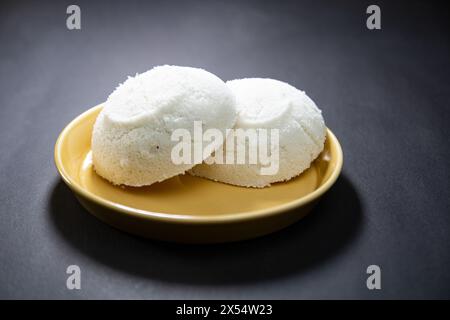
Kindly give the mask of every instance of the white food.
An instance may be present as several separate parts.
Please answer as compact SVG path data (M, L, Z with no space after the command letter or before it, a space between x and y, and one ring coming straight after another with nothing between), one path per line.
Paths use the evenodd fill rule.
M116 185L141 186L153 184L183 173L205 159L208 154L199 161L188 164L174 164L171 160L171 150L177 142L171 141L171 135L174 130L180 128L187 129L192 133L195 121L202 121L203 129L216 128L223 131L234 126L237 116L234 96L226 84L216 76L202 69L174 66L159 66L139 75L129 78L109 96L94 126L92 138L92 152L95 171L101 176Z
M194 167L189 172L194 175L234 185L250 187L265 187L275 182L286 181L300 174L305 170L309 168L312 162L323 150L326 134L326 127L321 112L314 103L305 93L286 83L272 79L251 78L228 81L227 85L235 95L239 116L235 127L244 129L253 128L279 129L279 171L273 175L262 175L260 168L265 167L261 163L253 164L210 164L203 163ZM224 146L224 153L226 153L227 142Z

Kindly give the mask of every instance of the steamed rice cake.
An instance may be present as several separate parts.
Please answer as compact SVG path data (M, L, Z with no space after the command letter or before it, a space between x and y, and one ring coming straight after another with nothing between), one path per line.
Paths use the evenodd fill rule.
M185 172L204 159L188 164L174 164L171 160L171 150L175 143L171 139L172 132L179 128L193 130L194 121L201 121L205 129L212 128L223 130L233 127L237 118L234 96L228 86L216 76L202 69L167 65L156 67L144 73L129 78L109 96L95 123L92 138L92 150L94 169L101 176L116 185L141 186L153 184Z
M316 105L305 93L286 83L271 79L253 78L228 81L227 85L235 95L238 114L238 119L234 129L265 128L279 130L279 162L278 173L271 175L261 175L262 163L250 164L209 164L203 163L188 171L193 175L238 186L253 187L266 187L272 183L289 180L309 168L312 162L323 150L326 134L326 127L321 112ZM227 154L227 145L231 142L228 138L223 147L223 153ZM233 148L235 153L237 148Z

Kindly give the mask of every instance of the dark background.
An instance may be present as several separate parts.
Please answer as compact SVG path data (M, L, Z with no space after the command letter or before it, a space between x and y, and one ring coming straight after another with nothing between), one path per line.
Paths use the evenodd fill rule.
M13 1L1 4L0 17L0 298L255 298L450 298L449 134L450 106L450 46L448 8L438 2L362 1L186 1L182 2L162 1L82 1L28 2ZM344 172L333 188L308 217L283 231L255 240L225 245L187 246L145 240L119 232L103 224L83 210L59 177L53 163L53 149L57 136L66 124L83 111L105 100L108 94L128 76L160 64L188 65L205 68L225 80L253 76L280 79L307 91L323 111L326 122L341 141L344 152ZM66 30L66 7L73 2L81 6L82 31ZM366 28L366 9L369 4L381 5L383 30L371 31ZM373 263L382 268L382 291L369 291L366 287L366 268ZM82 273L82 290L66 290L66 267L72 264L80 265Z

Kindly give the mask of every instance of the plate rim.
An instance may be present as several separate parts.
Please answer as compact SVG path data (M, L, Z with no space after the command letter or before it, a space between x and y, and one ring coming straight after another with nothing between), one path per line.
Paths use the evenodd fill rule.
M306 205L313 202L327 192L336 181L342 171L343 163L343 152L340 143L332 131L327 126L327 139L331 139L336 148L336 164L329 178L318 188L304 196L286 203L272 207L236 213L230 213L213 216L196 216L188 214L182 214L162 213L133 208L103 198L90 192L74 181L70 175L65 170L61 155L63 142L68 134L74 126L90 115L103 107L103 102L85 111L72 120L61 132L56 141L54 149L54 161L58 172L65 183L75 194L88 199L96 204L107 208L111 210L137 218L164 222L181 223L214 223L235 222L260 218L267 217L291 210L298 207Z

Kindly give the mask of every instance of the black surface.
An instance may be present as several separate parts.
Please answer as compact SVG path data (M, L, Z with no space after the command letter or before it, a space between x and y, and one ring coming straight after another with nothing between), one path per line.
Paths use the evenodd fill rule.
M450 298L449 173L449 58L448 9L439 3L421 2L377 1L382 10L382 31L368 31L365 25L367 1L233 2L229 1L143 2L78 2L82 11L82 31L68 31L65 25L67 1L2 3L0 13L0 180L0 298L7 298L419 298ZM310 216L283 231L255 240L232 244L211 246L184 246L144 240L117 231L103 224L83 210L59 178L53 163L53 145L61 129L79 113L105 100L108 94L128 75L144 71L157 64L175 64L202 67L225 79L256 76L284 80L306 91L322 109L327 123L342 143L345 159L343 175ZM366 267L377 263L382 269L382 290L370 292L366 287ZM66 290L66 266L78 264L82 271L82 290Z

